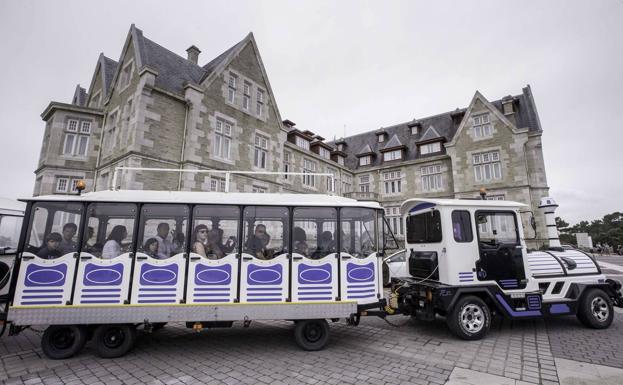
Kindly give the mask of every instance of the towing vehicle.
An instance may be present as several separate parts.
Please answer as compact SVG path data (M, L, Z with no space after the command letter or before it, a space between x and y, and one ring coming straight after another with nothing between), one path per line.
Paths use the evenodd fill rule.
M545 213L550 248L543 251L528 251L524 237L521 215L525 205L513 201L450 199L411 199L404 202L401 208L405 229L409 277L392 279L391 308L420 320L434 321L438 315L444 317L450 330L460 338L471 340L479 339L486 335L490 327L492 315L498 314L511 319L523 319L553 316L574 315L587 327L599 329L610 327L614 315L613 306L623 307L620 282L605 277L593 256L578 250L567 250L560 247L553 214L558 204L551 198L542 198L539 208Z

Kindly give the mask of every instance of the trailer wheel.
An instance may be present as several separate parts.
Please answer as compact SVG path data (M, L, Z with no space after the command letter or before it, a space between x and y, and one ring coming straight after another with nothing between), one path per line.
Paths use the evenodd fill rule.
M119 325L114 324L112 325L101 325L96 328L93 338L97 355L103 358L114 358L122 356L130 350L134 345L136 338L136 330L132 325L118 324Z
M613 321L614 313L612 304L608 295L603 290L594 288L587 291L580 300L577 317L584 325L590 328L599 329L608 328Z
M446 321L450 330L457 336L462 339L469 340L478 340L485 336L489 331L491 320L491 314L489 308L486 303L476 296L465 296L460 298L454 306L447 314Z
M84 346L87 340L87 331L85 327L80 325L51 325L43 333L41 345L43 353L50 359L64 359L72 357L80 351Z
M315 351L323 349L329 341L330 328L326 320L322 319L317 319L315 320L301 320L296 323L294 331L296 343L304 350L309 351Z

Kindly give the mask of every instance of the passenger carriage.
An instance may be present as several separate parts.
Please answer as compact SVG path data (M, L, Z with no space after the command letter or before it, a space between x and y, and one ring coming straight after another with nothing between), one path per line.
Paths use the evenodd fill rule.
M98 355L112 357L124 354L133 345L136 325L143 324L148 331L169 322L185 322L196 329L239 321L274 319L296 320L295 337L300 347L310 350L322 349L328 339L328 319L355 319L367 309L383 307L381 268L383 212L379 204L332 196L304 194L260 194L138 191L102 191L76 196L43 196L28 199L21 239L12 281L8 314L12 335L31 325L49 325L41 340L44 353L53 358L65 358L77 353L92 334Z

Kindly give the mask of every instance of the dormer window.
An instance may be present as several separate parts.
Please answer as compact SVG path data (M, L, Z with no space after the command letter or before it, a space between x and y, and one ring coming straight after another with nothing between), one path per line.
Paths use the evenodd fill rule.
M319 155L324 158L329 159L330 159L330 151L323 147L320 147L319 150Z
M434 143L430 143L424 144L419 146L420 150L420 154L423 155L439 152L441 152L441 142L432 142Z
M310 148L310 142L307 140L299 136L296 136L295 144L299 147L304 149L309 150Z
M337 150L339 151L343 151L344 149L344 145L342 144L338 144L337 146Z
M415 125L411 127L411 135L417 135L418 133L418 127Z
M473 124L474 136L477 138L490 137L493 133L492 127L490 121L489 114L484 114L473 117Z
M399 150L394 150L385 152L383 153L384 159L384 161L390 161L402 159L402 150L398 149Z
M371 164L371 156L369 155L365 156L363 156L359 158L359 165L362 166L366 166Z
M384 142L384 136L385 135L381 134L379 135L378 136L378 142L380 143Z
M343 156L339 156L338 154L337 159L337 163L340 165L344 166L345 163L344 158Z

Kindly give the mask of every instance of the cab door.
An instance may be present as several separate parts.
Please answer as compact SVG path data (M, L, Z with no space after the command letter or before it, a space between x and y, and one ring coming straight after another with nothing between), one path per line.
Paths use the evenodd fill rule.
M476 263L476 273L479 281L496 281L501 288L508 290L520 289L525 288L525 272L519 235L517 218L515 213L511 211L476 211L476 220L479 248L479 259Z

